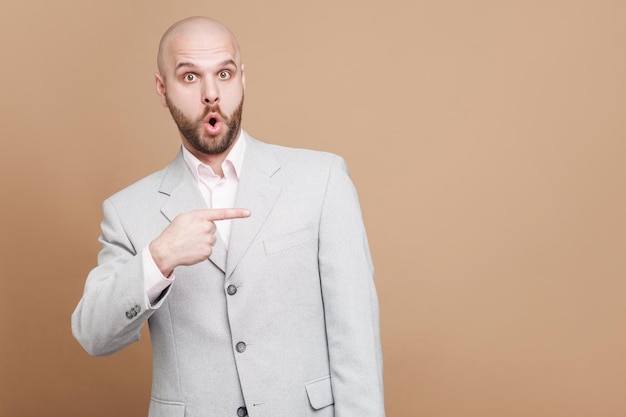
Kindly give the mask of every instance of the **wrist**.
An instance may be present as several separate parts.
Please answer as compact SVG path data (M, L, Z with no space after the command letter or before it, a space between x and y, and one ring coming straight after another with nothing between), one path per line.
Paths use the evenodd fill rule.
M166 278L171 276L175 266L171 261L168 256L168 251L164 249L162 245L156 240L151 242L148 248L151 256L155 264L158 268L162 274Z

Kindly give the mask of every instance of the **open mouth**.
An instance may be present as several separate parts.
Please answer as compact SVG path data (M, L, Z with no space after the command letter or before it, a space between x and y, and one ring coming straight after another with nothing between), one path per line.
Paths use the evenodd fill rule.
M208 117L205 122L205 128L207 132L211 135L219 135L222 129L222 122L220 117L217 113L213 115Z

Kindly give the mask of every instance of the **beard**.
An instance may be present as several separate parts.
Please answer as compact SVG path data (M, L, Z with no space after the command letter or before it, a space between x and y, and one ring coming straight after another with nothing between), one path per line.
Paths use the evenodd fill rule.
M237 107L230 116L225 115L221 110L219 106L207 106L201 116L194 120L188 117L178 108L167 99L168 108L180 132L193 148L202 153L209 155L214 155L223 153L228 150L238 137L240 129L243 108L244 96ZM209 134L204 127L205 120L207 115L212 112L219 113L222 124L222 129L220 133L214 136Z

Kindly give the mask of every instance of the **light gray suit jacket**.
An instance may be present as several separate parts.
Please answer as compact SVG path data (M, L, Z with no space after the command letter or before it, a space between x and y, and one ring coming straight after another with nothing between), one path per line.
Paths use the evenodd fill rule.
M337 155L265 144L246 135L248 143L240 176L236 206L251 209L251 218L233 220L228 251L219 237L210 259L193 266L175 268L176 280L153 306L148 304L144 289L141 252L178 214L207 207L180 153L170 165L110 197L103 203L104 215L98 265L88 276L82 298L72 316L72 331L77 340L92 355L108 355L138 340L143 323L149 322L153 353L153 383L149 417L237 416L237 409L245 404L251 417L379 417L384 416L383 388L378 305L373 278L373 267L356 193L343 160Z

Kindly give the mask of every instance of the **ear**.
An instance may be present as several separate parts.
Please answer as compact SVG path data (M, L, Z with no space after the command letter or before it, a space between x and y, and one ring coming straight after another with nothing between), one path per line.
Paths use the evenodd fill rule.
M244 93L245 91L246 84L245 77L245 73L244 68L245 70L245 66L243 63L241 66L241 77Z
M166 93L165 84L164 78L157 72L156 74L155 72L155 81L156 91L159 98L159 100L162 105L162 106L167 107Z

